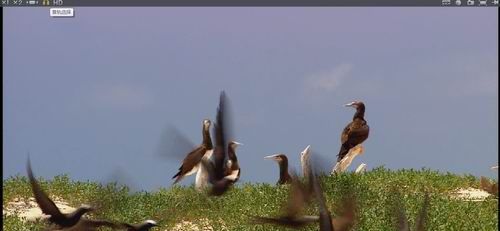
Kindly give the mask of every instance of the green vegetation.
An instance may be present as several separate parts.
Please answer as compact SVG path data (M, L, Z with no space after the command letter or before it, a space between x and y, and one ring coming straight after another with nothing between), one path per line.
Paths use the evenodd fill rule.
M151 192L130 193L127 187L114 184L103 185L92 182L75 182L70 180L68 176L64 175L49 181L40 179L42 187L51 195L56 195L75 207L83 203L92 204L91 201L99 201L99 209L92 217L135 223L149 219L156 219L162 227L152 230L164 230L171 229L182 220L203 226L203 218L208 219L214 230L287 230L268 225L249 224L249 216L273 216L280 213L280 207L286 199L289 186L278 186L267 184L239 184L222 197L208 197L195 191L193 187L182 187L176 186ZM404 204L412 225L423 200L424 190L430 192L431 204L428 214L428 230L498 230L498 198L491 197L484 201L465 201L450 198L450 193L458 188L479 187L479 180L471 175L460 176L448 173L444 174L426 169L420 170L404 170L392 171L382 168L378 168L363 174L344 173L337 176L323 176L321 179L328 205L333 214L339 213L339 201L349 184L355 187L359 205L359 215L355 230L393 230L393 204L395 196L392 190L397 189L403 194ZM15 198L27 198L32 196L27 178L17 176L3 181L3 205ZM42 224L24 223L14 216L4 216L3 230L33 230ZM317 215L317 207L313 205L306 210L309 215ZM306 230L318 230L318 226L310 226Z

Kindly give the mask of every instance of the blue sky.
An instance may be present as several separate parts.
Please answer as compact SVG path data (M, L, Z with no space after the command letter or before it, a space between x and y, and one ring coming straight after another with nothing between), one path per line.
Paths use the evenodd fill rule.
M3 178L18 174L25 175L26 154L30 152L35 175L50 177L65 173L78 180L105 180L117 175L139 188L150 190L170 186L181 161L158 157L162 134L168 126L174 125L195 143L201 143L201 123L204 118L214 119L220 90L224 89L232 101L235 139L245 144L238 150L243 182L276 182L279 175L276 164L262 157L280 152L288 155L292 166L299 169L299 154L308 144L333 164L340 145L340 133L355 111L342 105L356 99L366 103L366 117L371 129L364 153L353 162L354 167L363 162L371 168L383 165L392 169L425 167L438 170L494 177L497 173L488 168L498 163L498 12L496 8L200 8L75 8L75 18L50 18L47 8L4 8L4 119ZM184 184L192 183L194 177L184 179Z

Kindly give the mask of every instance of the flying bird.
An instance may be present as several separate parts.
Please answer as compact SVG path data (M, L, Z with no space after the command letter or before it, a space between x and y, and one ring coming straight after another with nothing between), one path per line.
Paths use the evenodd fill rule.
M302 215L305 206L310 203L313 195L311 182L310 181L304 184L300 182L300 181L295 173L292 173L291 176L290 189L287 202L282 208L282 214L278 217L254 217L253 220L254 223L265 224L271 224L283 226L291 228L300 228L313 222L317 222L318 218L314 216L306 216Z
M233 141L229 142L226 150L226 142L228 134L231 128L228 122L230 118L228 110L228 100L224 91L222 91L220 95L216 116L216 121L214 125L215 141L215 145L212 156L213 156L212 162L202 158L202 164L203 168L207 169L208 181L212 186L208 195L219 196L225 193L229 188L232 185L240 178L240 169L235 152L236 148L240 143Z
M320 216L319 214L320 226L320 231L345 231L350 230L354 224L355 218L355 210L356 200L354 192L351 189L346 196L343 201L343 214L339 217L332 218L331 214L326 205L325 199L321 187L315 174L311 172L309 177L311 182L312 182L316 200L318 201Z
M337 162L340 162L349 151L351 149L365 141L368 137L369 133L369 127L365 119L364 120L365 107L364 103L360 101L354 101L344 106L356 108L356 113L354 114L353 119L344 129L341 135L341 147L338 155Z
M62 230L67 231L94 231L98 230L99 227L106 227L110 228L114 230L121 229L123 229L122 225L121 225L117 223L105 220L101 220L81 218L78 222L78 223L71 227L62 229Z
M202 143L196 148L187 154L182 163L176 175L174 175L172 179L175 179L174 184L180 181L186 176L193 175L191 174L197 173L195 185L199 186L204 184L203 179L203 169L199 169L200 167L200 162L202 158L209 158L212 154L213 150L213 146L212 141L210 135L210 131L211 121L207 119L203 120L202 133L203 138Z
M276 155L272 155L264 157L266 159L271 159L277 162L279 166L279 170L280 174L279 179L277 183L279 185L291 183L292 179L288 171L288 159L286 155L284 154L274 154Z
M35 199L40 208L44 214L50 215L49 222L56 225L60 228L66 228L71 227L78 223L83 215L88 212L94 209L87 205L83 205L75 210L74 212L68 214L64 214L58 209L56 205L47 195L42 189L35 177L32 171L29 157L28 156L27 170L29 179Z
M396 195L397 199L398 198L396 202L396 206L395 206L397 217L396 229L399 231L411 231L408 219L407 220L405 209L400 196L398 192ZM427 229L425 228L427 217L427 212L429 208L430 203L430 199L428 193L426 193L424 197L424 199L422 207L419 212L416 219L414 231L424 231Z

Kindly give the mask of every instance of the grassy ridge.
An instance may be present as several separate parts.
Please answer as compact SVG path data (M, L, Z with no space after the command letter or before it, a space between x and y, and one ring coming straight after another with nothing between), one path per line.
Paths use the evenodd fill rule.
M130 193L126 187L113 184L103 185L92 182L73 182L67 175L55 177L52 181L41 180L42 187L51 195L56 195L74 206L93 201L103 202L99 211L94 216L108 219L135 223L148 219L160 221L161 228L155 230L168 230L183 219L202 225L202 218L208 219L215 230L287 230L273 226L248 224L249 215L272 216L280 213L280 207L288 195L288 186L278 186L267 184L239 184L222 197L208 197L195 191L193 187L181 187L177 186L167 189L160 189L154 192L144 192ZM423 190L431 191L431 206L429 211L428 230L498 230L498 199L492 198L482 202L462 201L449 198L450 192L458 188L479 187L479 180L471 175L462 176L441 173L425 169L421 170L404 170L392 171L382 168L378 168L364 174L359 175L347 173L336 176L323 176L321 179L328 205L335 215L338 211L337 205L348 185L354 185L358 197L360 214L355 230L394 230L392 212L394 196L391 190L397 188L402 192L408 216L412 225L423 200ZM3 205L17 197L27 198L32 196L27 178L17 176L3 181ZM23 223L15 217L4 217L3 230L33 230L41 224ZM306 213L313 215L317 215L317 207L311 206ZM306 230L318 230L317 226L311 226Z

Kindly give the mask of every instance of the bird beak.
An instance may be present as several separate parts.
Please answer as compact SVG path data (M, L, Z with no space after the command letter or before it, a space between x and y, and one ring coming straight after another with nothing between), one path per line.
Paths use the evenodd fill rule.
M272 155L264 157L264 159L275 159L277 155Z
M308 153L310 149L310 145L309 145L303 150L303 154L304 154Z
M356 102L352 102L347 104L343 105L346 107L352 107L355 103Z
M238 143L240 142L233 141L234 144L242 146L240 145L243 145L243 143Z

